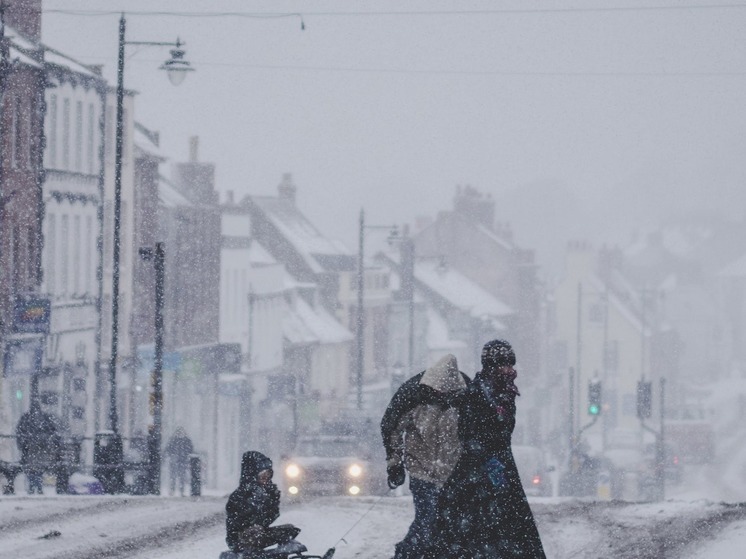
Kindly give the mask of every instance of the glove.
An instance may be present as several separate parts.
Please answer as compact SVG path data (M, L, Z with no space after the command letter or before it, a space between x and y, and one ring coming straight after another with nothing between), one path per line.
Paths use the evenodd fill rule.
M390 489L394 489L400 486L404 483L405 479L405 470L404 465L400 463L401 464L392 464L387 467L387 482Z
M498 489L506 489L508 485L505 469L505 465L495 457L491 457L484 465L484 468L492 485Z

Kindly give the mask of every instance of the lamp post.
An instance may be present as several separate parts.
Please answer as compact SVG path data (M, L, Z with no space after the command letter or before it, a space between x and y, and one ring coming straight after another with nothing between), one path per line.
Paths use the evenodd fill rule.
M359 219L359 235L357 281L357 301L356 324L356 378L357 400L357 409L362 411L362 394L364 359L364 327L365 321L364 298L364 251L365 229L387 229L395 231L395 226L379 225L365 225L364 209L361 208Z
M401 263L402 295L408 306L408 364L409 374L412 374L414 361L414 277L415 249L414 240L408 235L408 228L405 227L400 243Z
M120 267L120 247L122 172L123 144L123 114L125 45L154 46L173 46L170 59L160 67L168 71L170 83L177 85L182 82L187 72L194 71L184 59L184 51L181 47L183 43L177 39L176 43L160 42L125 41L126 22L125 15L121 14L119 24L118 61L116 99L115 171L114 180L114 213L112 287L112 330L110 363L109 367L110 391L109 424L119 448L118 464L121 464L122 450L118 426L116 369L118 357L118 330ZM117 474L122 480L123 486L123 470Z
M140 248L138 253L143 260L154 260L155 272L155 314L154 369L152 377L152 391L151 400L153 419L152 427L149 433L148 448L149 480L149 489L151 494L160 494L161 447L162 429L162 410L163 394L162 385L163 357L163 342L164 324L163 317L164 295L165 261L165 250L162 242L157 242L154 249L150 247Z

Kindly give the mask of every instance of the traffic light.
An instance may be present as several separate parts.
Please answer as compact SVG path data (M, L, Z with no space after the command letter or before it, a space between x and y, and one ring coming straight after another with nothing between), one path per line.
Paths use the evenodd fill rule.
M642 419L651 418L652 394L652 382L638 381L637 388L637 414L638 418Z
M601 380L591 380L588 385L588 415L597 416L601 414Z

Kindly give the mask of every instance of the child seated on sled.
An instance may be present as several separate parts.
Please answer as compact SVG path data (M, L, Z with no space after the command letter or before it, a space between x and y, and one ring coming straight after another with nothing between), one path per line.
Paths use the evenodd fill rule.
M272 481L272 461L261 452L250 451L243 454L239 487L230 495L226 508L226 540L229 547L233 552L242 553L245 558L256 554L262 557L261 550L273 545L287 543L298 535L301 530L292 525L270 526L279 516L280 491Z

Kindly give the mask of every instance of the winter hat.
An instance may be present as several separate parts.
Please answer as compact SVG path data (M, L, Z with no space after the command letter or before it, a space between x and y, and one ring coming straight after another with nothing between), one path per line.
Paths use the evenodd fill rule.
M272 470L272 460L265 455L257 451L248 451L243 454L241 470L241 483L243 484L255 482L259 472L266 470Z
M483 348L481 356L481 363L484 368L490 368L506 366L514 367L516 360L515 354L511 346L506 340L496 339L486 343Z
M443 393L454 392L465 388L466 384L458 369L457 361L455 356L451 354L447 354L440 359L431 367L426 370L420 381L420 384L427 385L438 391Z

